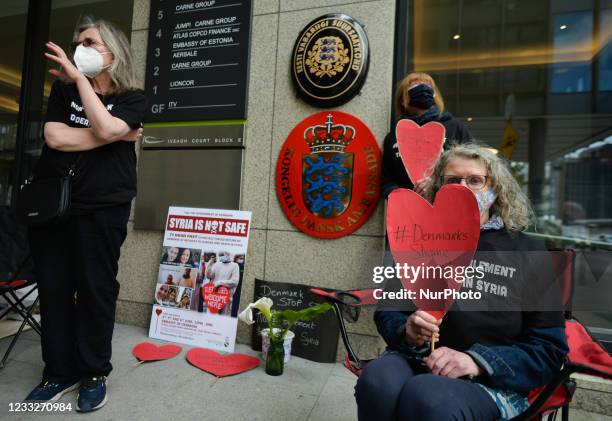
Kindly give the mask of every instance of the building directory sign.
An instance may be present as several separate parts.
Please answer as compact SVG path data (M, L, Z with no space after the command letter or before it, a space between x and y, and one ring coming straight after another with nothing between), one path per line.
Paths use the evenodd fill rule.
M197 1L177 0L152 0L151 5L145 90L150 101L146 122L164 122L239 119L246 119L246 109L251 13L252 1L220 0Z

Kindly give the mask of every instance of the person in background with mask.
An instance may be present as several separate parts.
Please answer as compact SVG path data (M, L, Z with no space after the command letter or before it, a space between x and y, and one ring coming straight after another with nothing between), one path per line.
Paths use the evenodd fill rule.
M398 119L408 119L412 120L421 126L432 121L441 123L445 127L446 135L444 146L446 150L451 144L471 142L472 137L467 128L459 121L453 118L451 114L445 111L443 98L432 77L426 73L409 73L400 83L395 94L395 103L396 111L400 114ZM397 188L413 188L421 194L422 188L420 182L414 187L408 176L401 158L397 144L394 124L391 130L385 137L383 147L383 156L381 186L383 197L387 198L390 193Z
M496 268L463 284L461 291L483 291L479 300L456 300L441 321L422 310L398 310L398 301L380 304L373 318L379 332L388 346L383 356L367 364L358 381L355 390L359 420L403 420L412 419L425 421L458 420L506 420L516 416L528 407L527 395L529 391L550 382L561 367L568 351L564 329L563 309L550 257L543 244L522 234L533 219L530 203L517 182L501 160L490 151L474 144L455 146L442 154L427 182L426 198L433 203L436 193L446 184L462 184L472 191L476 198L480 212L480 238L472 263L483 267ZM431 339L440 341L434 352L429 353ZM487 283L491 288L480 288L478 282Z
M136 163L135 142L142 137L142 123L147 106L144 92L138 89L129 41L116 25L86 16L76 27L73 38L74 64L62 48L53 42L48 42L45 57L60 68L48 71L59 79L52 84L44 126L45 143L35 173L38 178L65 176L73 165L70 215L57 224L30 229L30 246L36 267L42 325L42 355L44 362L42 382L27 395L27 400L48 401L57 400L66 392L79 388L76 409L81 412L95 411L107 402L106 378L111 371L111 346L119 284L116 278L121 246L126 236L131 203L136 193Z
M215 287L222 286L227 287L230 291L231 300L222 310L219 314L224 315L230 315L232 304L234 301L234 296L240 280L240 270L239 265L231 260L229 252L225 251L219 251L218 256L219 261L213 264L207 264L206 275L207 278L214 282Z

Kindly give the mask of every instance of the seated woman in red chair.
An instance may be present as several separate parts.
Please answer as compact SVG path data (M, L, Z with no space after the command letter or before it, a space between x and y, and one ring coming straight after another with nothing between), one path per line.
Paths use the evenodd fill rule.
M456 301L440 322L424 311L410 311L405 305L398 310L398 303L380 304L374 317L379 332L389 346L384 355L366 365L355 388L359 420L436 420L492 420L512 418L528 408L527 395L530 390L548 383L559 370L568 351L564 330L564 319L559 299L556 306L541 308L536 305L542 301L555 302L553 272L544 246L521 233L529 224L533 215L529 202L516 181L500 159L486 149L475 145L459 145L443 153L435 168L424 194L432 203L437 191L445 184L461 183L470 189L476 197L481 215L481 229L479 242L472 264L485 263L482 281L465 282L461 291L468 289L480 290L483 298L471 303ZM432 338L438 342L435 351L429 354L429 342ZM483 288L485 282L496 287Z

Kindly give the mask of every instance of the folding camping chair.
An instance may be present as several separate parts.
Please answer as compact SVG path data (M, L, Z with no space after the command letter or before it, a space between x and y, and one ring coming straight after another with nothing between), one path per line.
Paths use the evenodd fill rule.
M0 312L0 320L11 312L15 312L22 318L22 322L17 332L12 339L0 363L0 369L4 367L8 358L24 328L28 325L40 335L41 331L40 323L31 315L38 302L38 296L31 305L26 305L26 299L36 291L33 265L28 246L27 235L25 227L19 224L12 210L7 207L0 207L0 256L0 296L8 303L8 307ZM17 291L31 286L29 291L20 297Z
M553 263L561 284L561 294L566 310L565 330L570 351L562 368L549 384L533 390L528 394L529 408L511 421L539 420L543 419L554 420L560 408L563 421L569 421L569 405L576 387L575 382L569 377L575 373L587 374L612 380L612 356L595 340L581 323L572 317L570 313L573 282L573 273L574 251L565 250L561 253L555 253ZM333 292L312 288L310 292L333 305L339 326L342 339L347 352L345 356L344 366L358 377L369 360L361 360L356 354L350 344L345 322L357 322L361 307L374 305L378 302L373 296L373 289Z

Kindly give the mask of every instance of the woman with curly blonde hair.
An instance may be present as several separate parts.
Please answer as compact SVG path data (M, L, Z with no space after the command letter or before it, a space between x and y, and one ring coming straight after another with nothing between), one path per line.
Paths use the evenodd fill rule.
M471 177L465 181L468 188L475 186L480 188L473 189L478 200L479 206L490 197L494 195L495 199L491 205L490 212L486 212L481 215L481 224L488 222L490 214L500 219L507 228L513 231L524 231L533 220L533 212L529 201L516 180L502 161L488 149L474 144L458 145L444 152L436 164L423 193L428 200L432 203L437 192L444 184L461 183L463 180L451 171L446 171L449 164L454 168L458 163L481 167L472 171Z
M529 391L548 383L561 367L568 349L564 332L564 319L548 254L542 246L521 232L529 225L532 213L528 200L501 160L485 148L471 144L457 146L444 152L436 164L424 193L432 203L437 192L446 184L461 184L471 190L478 203L481 227L479 242L471 265L478 273L463 282L461 291L479 294L479 299L457 299L443 318L438 320L427 312L413 309L396 300L388 306L380 303L373 317L379 332L388 345L386 353L366 366L355 388L359 420L507 420L527 409ZM432 339L440 344L433 352L429 352Z

